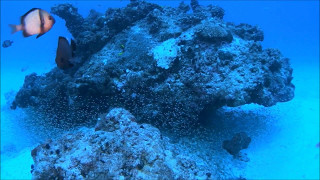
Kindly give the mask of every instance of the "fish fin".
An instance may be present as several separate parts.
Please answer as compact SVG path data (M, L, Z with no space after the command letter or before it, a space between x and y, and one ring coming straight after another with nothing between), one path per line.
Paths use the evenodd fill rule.
M18 31L22 30L22 26L21 25L17 25L9 24L9 25L11 28L11 34L12 34Z
M37 35L39 36L35 37L38 38L44 34L45 33L41 33Z
M59 40L58 41L62 40L62 39L66 41L68 40L64 37L63 36L59 36Z
M74 55L76 48L76 44L74 40L72 38L71 40L71 47L72 53L72 57L74 57Z
M27 15L33 11L40 9L39 10L41 9L39 8L33 8L31 9L22 16L21 17L20 22L21 20L21 24L24 25L24 19Z
M23 31L23 35L24 37L28 37L32 35L30 34L29 34L25 31Z

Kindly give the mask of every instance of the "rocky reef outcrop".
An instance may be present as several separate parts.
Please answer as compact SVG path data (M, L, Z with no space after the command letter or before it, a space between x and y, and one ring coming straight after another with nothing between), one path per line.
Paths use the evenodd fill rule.
M224 12L222 8L214 6L203 7L193 0L190 7L182 2L178 8L168 7L164 8L152 3L141 1L132 1L126 8L108 9L103 15L92 10L88 17L84 18L79 15L76 8L69 4L61 4L52 8L52 12L65 20L67 27L74 37L79 47L77 53L82 62L66 72L56 68L44 75L31 74L26 76L24 84L17 94L12 107L31 107L57 119L65 121L72 119L76 123L114 107L122 107L127 109L136 117L138 121L142 119L146 122L151 122L159 126L171 127L177 124L185 124L189 126L196 121L203 111L218 109L223 106L229 106L233 107L251 103L255 103L268 107L280 102L290 101L294 96L294 86L291 81L293 77L289 59L283 56L278 49L263 49L260 43L264 37L262 30L257 27L246 24L237 25L223 21Z
M223 141L222 147L230 154L234 156L235 157L240 156L240 151L243 149L249 148L248 147L251 141L251 138L244 132L239 132L241 133L236 133L232 138L231 140L227 140Z
M100 118L95 128L90 129L86 128L67 134L56 140L49 140L33 149L31 153L34 161L31 172L34 179L197 179L236 178L231 176L226 176L214 166L209 166L206 161L192 154L176 153L175 146L169 143L167 138L162 136L158 129L148 124L139 124L135 121L135 117L125 110L121 108L116 108Z

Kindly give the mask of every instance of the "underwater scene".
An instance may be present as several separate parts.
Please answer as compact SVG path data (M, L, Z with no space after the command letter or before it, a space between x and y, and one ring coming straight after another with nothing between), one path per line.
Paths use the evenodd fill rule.
M244 180L249 179L319 179L319 1L204 1L196 0L174 1L135 0L99 1L6 1L1 1L1 179L118 179L136 179L140 180L171 179L187 180L224 179Z

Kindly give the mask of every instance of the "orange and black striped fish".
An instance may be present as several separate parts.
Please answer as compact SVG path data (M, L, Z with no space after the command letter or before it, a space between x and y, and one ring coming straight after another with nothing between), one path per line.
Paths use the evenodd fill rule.
M14 33L21 30L23 31L23 35L24 37L28 37L32 35L38 34L39 35L35 38L38 38L47 32L52 28L55 23L55 19L46 11L39 8L33 8L26 13L22 16L21 17L21 24L19 25L15 25L9 24L9 25L12 29L12 33Z
M55 61L58 67L61 69L65 70L70 68L74 66L72 62L71 64L71 59L74 57L73 52L74 52L76 47L75 43L71 38L71 44L69 44L68 40L64 37L59 36L58 43L58 45L56 53L56 57Z

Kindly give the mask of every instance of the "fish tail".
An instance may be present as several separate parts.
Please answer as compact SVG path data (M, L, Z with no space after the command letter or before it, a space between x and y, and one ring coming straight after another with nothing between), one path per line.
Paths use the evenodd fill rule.
M22 25L17 25L9 24L9 25L11 28L11 32L12 34L18 31L22 30Z

